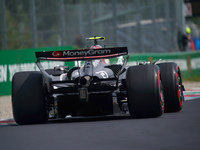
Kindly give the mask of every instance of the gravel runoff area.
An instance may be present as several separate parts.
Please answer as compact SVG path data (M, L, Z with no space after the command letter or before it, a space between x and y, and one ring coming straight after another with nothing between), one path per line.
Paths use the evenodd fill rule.
M0 119L13 118L12 107L11 100L11 96L3 96L1 97L0 98ZM186 91L188 90L186 89L199 88L200 88L200 82L196 82L184 81L183 84L185 87Z

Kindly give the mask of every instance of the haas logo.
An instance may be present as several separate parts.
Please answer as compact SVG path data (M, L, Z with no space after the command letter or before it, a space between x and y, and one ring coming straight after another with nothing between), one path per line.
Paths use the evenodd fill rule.
M102 77L103 78L108 78L108 76L107 72L103 71L98 71L100 72L96 72L96 74L100 74Z
M52 54L53 57L61 57L61 52L57 51L54 51Z

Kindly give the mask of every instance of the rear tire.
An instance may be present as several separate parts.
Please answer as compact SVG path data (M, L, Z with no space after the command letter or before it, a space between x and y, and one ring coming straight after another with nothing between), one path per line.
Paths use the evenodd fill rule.
M165 108L165 112L176 112L181 110L183 106L184 99L182 82L180 70L179 66L175 63L171 62L167 63L162 63L157 65L160 67L161 72L161 76L164 90Z
M12 98L13 112L14 118L16 122L17 123L21 125L24 124L32 124L45 123L47 120L47 113L45 105L45 94L44 81L42 76L40 72L32 71L30 72L19 72L14 75L12 81Z
M129 110L131 117L136 118L149 118L161 116L164 111L164 107L163 105L164 103L162 97L162 91L160 77L160 71L158 66L154 65L143 65L139 66L133 66L128 68L126 75L127 96L128 100L128 104Z

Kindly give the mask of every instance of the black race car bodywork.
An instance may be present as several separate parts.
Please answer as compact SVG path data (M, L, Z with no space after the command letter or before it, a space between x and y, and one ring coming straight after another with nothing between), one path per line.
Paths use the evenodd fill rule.
M125 66L127 62L128 58L128 52L126 47L119 47L115 48L88 49L82 50L75 50L51 52L36 52L37 64L45 80L47 88L47 94L50 99L54 99L54 104L56 100L58 108L53 107L51 102L46 104L50 107L48 109L57 113L52 117L64 117L68 115L76 116L77 115L91 116L92 115L108 115L113 114L113 92L119 90L119 86L122 85L122 79L125 79ZM47 73L47 71L43 69L42 65L40 64L40 60L50 60L77 61L84 61L83 67L77 66L67 70L63 74L59 74L59 79ZM127 55L125 63L122 65L118 64L110 65L105 63L105 58L118 57L123 55ZM61 57L55 57L54 54L57 53L61 53Z
M141 62L134 66L126 66L129 57L127 47L116 47L114 48L107 48L76 50L41 52L36 52L37 61L36 63L40 71L17 72L13 77L12 84L12 98L14 119L19 124L24 124L45 123L48 119L57 118L64 118L67 116L92 116L111 115L117 112L127 112L134 118L142 118L157 117L161 115L165 112L176 112L181 110L184 102L183 92L184 88L182 84L180 69L176 63L163 63L159 64L147 62ZM41 60L56 61L77 61L77 66L70 68L67 66L57 66L52 69L45 70L40 63ZM125 58L123 64L106 64L105 59L122 56ZM80 61L84 61L84 65L80 66ZM94 37L95 45L98 38Z

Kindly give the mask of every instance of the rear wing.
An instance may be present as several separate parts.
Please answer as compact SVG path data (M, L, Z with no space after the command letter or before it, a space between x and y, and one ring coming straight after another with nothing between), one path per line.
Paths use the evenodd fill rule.
M57 51L53 51L35 52L35 53L38 60L44 60L61 61L74 61L78 60L95 59L100 59L116 57L124 55L128 55L128 52L127 47L116 47L114 48L107 48L93 49L75 50L71 50Z

